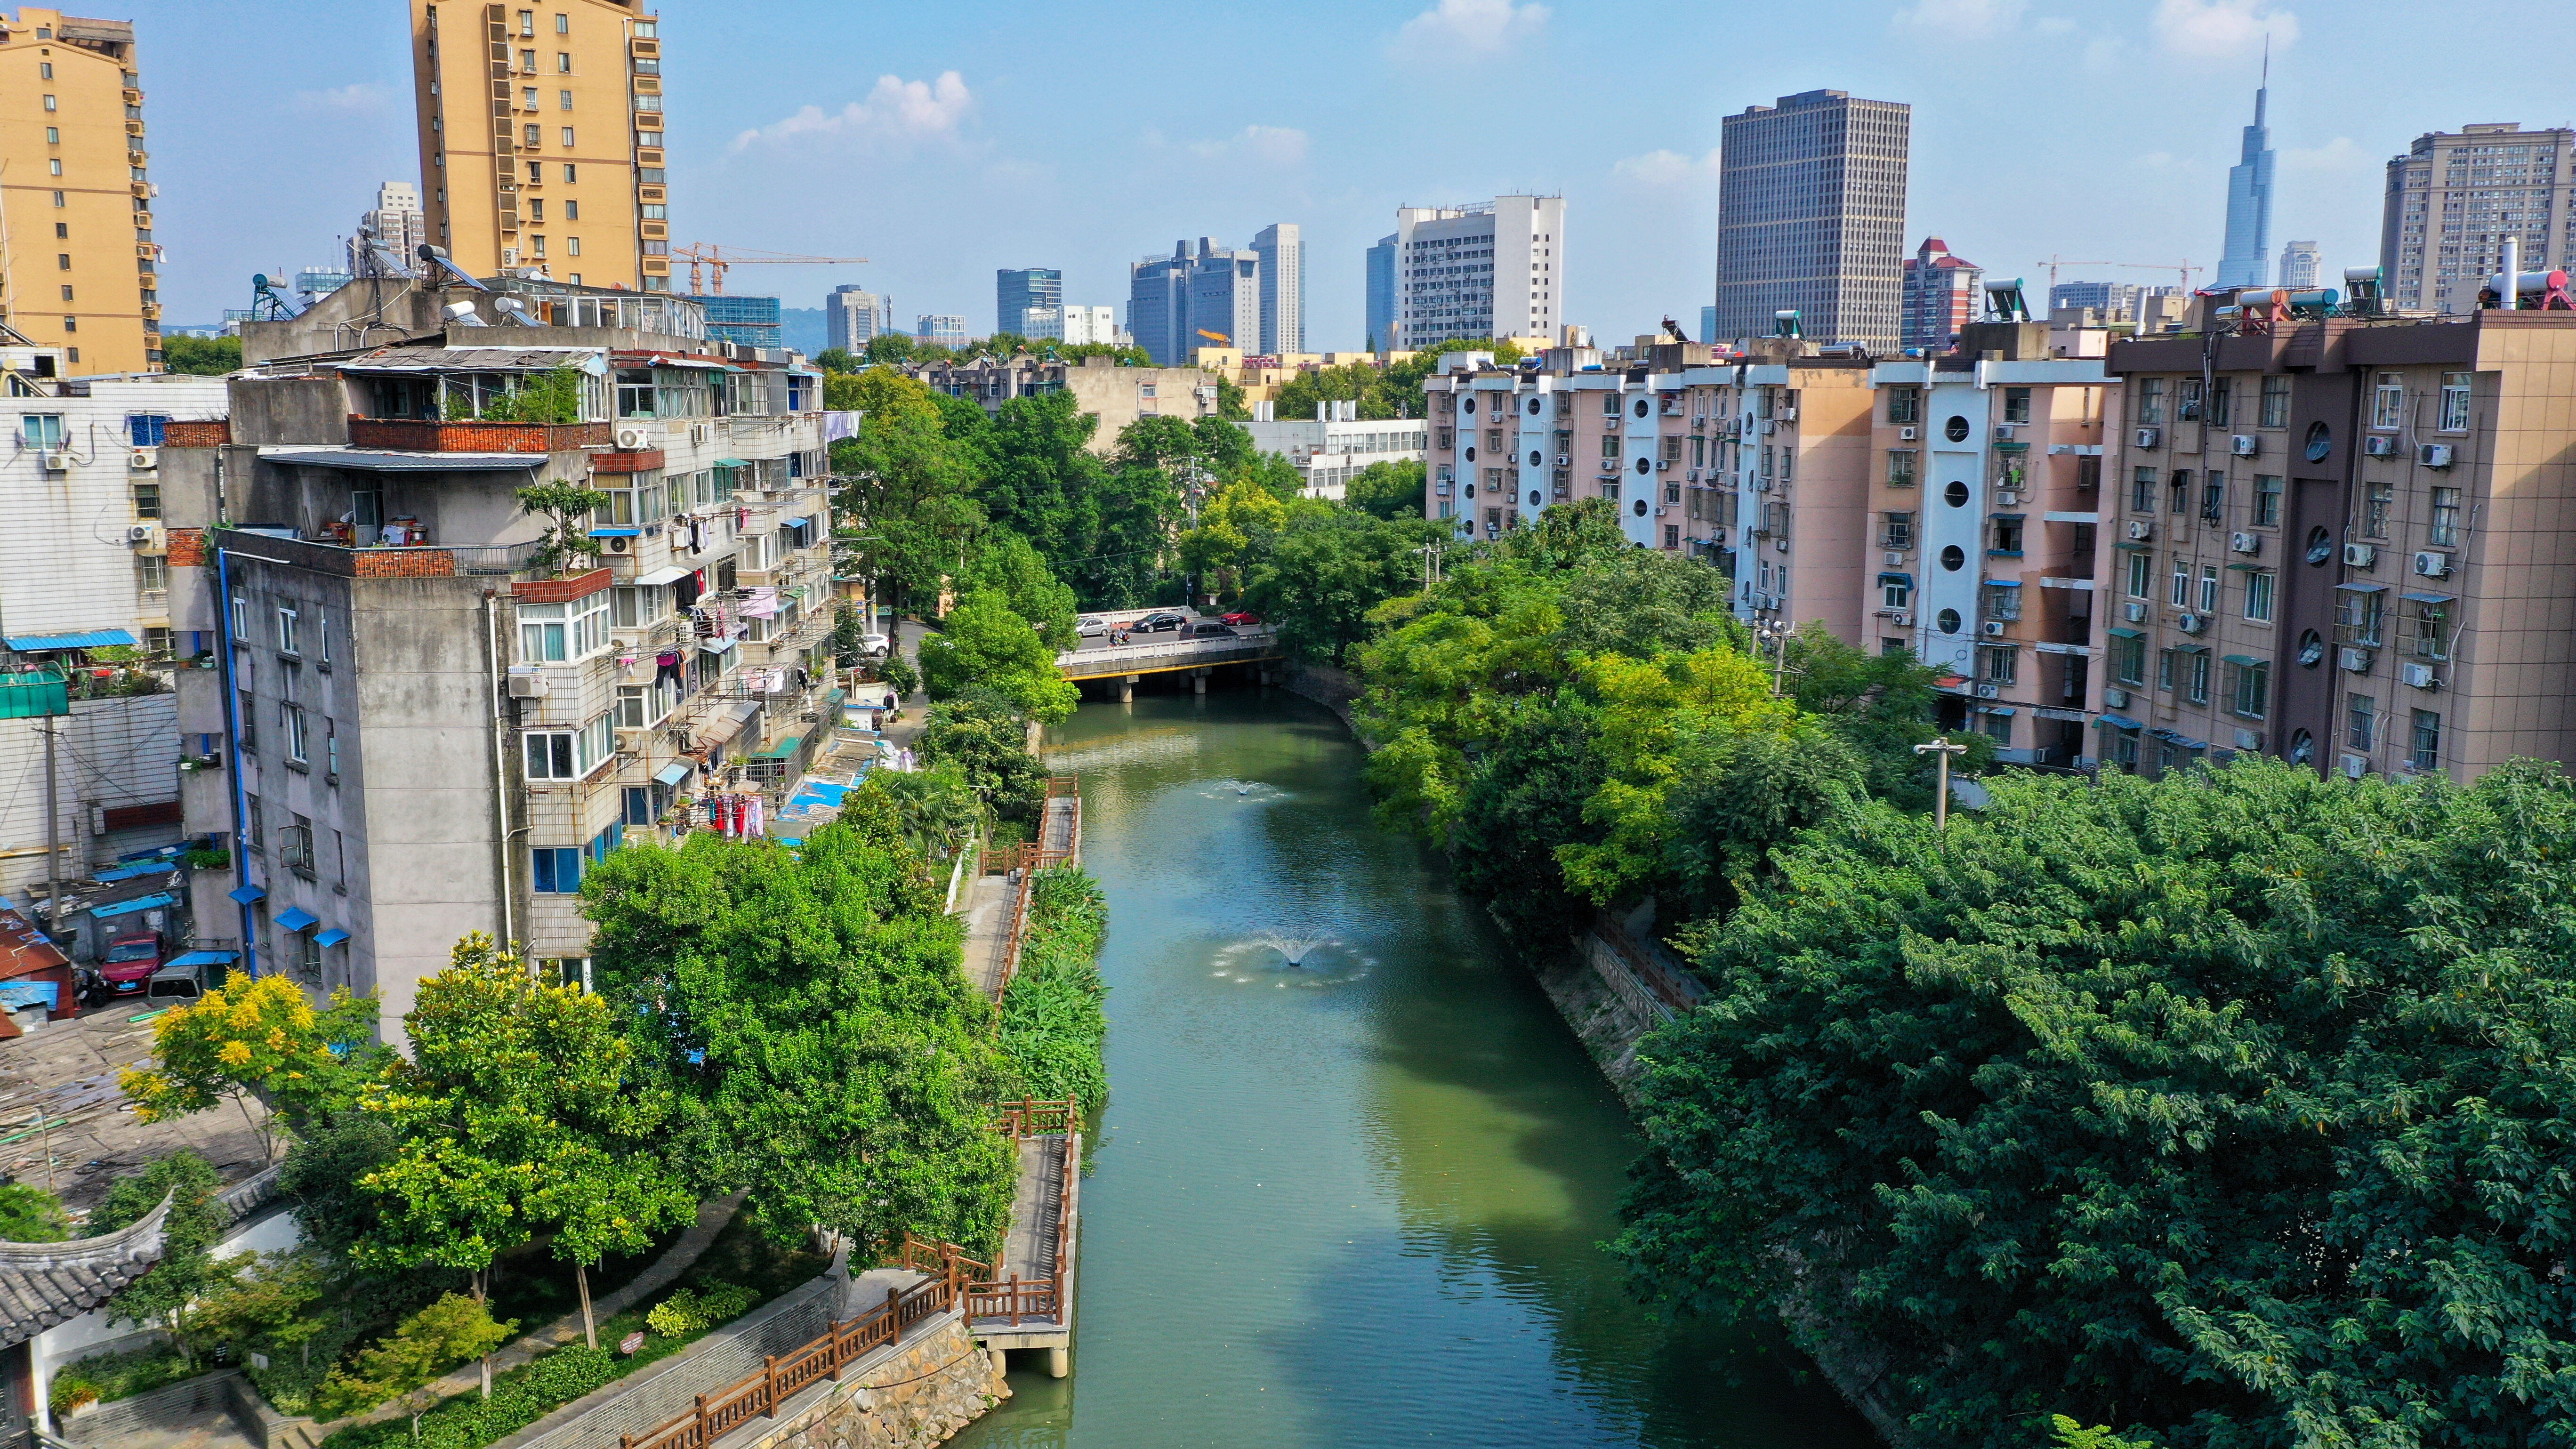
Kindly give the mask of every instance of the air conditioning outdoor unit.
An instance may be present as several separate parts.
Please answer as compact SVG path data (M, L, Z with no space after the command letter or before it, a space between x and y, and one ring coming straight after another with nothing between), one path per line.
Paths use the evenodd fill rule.
M2236 748L2241 751L2260 751L2263 746L2263 736L2258 732L2249 730L2239 729L2232 734Z
M2448 576L2451 570L2451 556L2447 553L2431 551L2418 551L2413 556L2413 571L2418 575L2437 578Z
M605 539L606 551L615 554L623 554L629 552L632 546L633 540L623 536L616 536Z
M40 467L45 471L66 471L70 465L70 456L66 451L45 451L40 453Z
M2104 692L2104 700L2106 707L2117 709L2129 707L2129 696L2127 690L2116 688L2106 688Z
M2233 435L2230 440L2230 447L2233 455L2239 457L2256 457L2259 450L2259 435Z
M1778 416L1784 421L1797 421L1799 414L1799 410L1796 404L1783 404L1778 411Z
M1700 481L1701 470L1695 467L1688 470L1687 475L1688 482L1696 483Z
M2398 440L2394 436L2383 434L2375 434L2366 437L2364 441L2364 451L2367 457L2393 457L2398 451Z
M2259 554L2262 540L2260 535L2250 532L2236 532L2231 534L2230 545L2233 551L2242 554L2252 555Z
M1890 550L1883 554L1884 564L1891 569L1901 566L1904 561L1905 556L1902 551Z
M1985 621L1980 625L1982 634L1991 637L1999 637L2004 634L2006 626L2003 621Z
M2009 507L2019 506L2020 497L2017 492L2009 490L1999 491L1997 498L1998 506Z
M1776 432L1777 422L1773 419L1763 419L1760 423L1760 432L1764 435L1771 435Z
M1989 683L1981 683L1976 686L1976 696L1983 699L1991 699L1998 698L2000 693L2000 685Z
M1775 537L1775 546L1777 550L1783 553L1790 551L1790 541L1786 536Z
M2142 623L2148 618L2149 606L2142 601L2130 601L2123 604L2124 619L2130 623Z
M2451 467L2453 463L2453 447L2447 444L2420 444L2417 450L2417 461L2424 466L2438 469Z
M615 429L615 445L619 450L636 451L649 449L652 445L653 438L651 429L638 426L625 426Z
M2403 669L2404 682L2411 687L2427 690L2437 689L2438 685L2433 666L2422 664L2407 664Z
M2371 568L2375 566L2376 558L2376 546L2368 543L2349 543L2344 546L2344 560L2347 565L2359 568Z
M2161 432L2159 427L2148 426L2135 429L2135 446L2142 449L2152 449L2160 446Z
M160 528L157 524L143 523L130 526L127 531L127 543L136 546L147 546L156 543L160 534Z
M2365 756L2346 753L2341 756L2341 769L2344 776L2351 779L2361 779L2368 771L2369 759Z
M1662 472L1669 471L1673 465L1672 459L1658 459L1656 466L1656 472Z
M2350 646L2340 648L2338 659L2339 667L2347 672L2358 673L2367 673L2370 669L2372 661L2371 651L2365 648Z
M509 697L517 699L533 699L547 697L550 692L549 682L543 675L535 672L521 673L515 671L508 676L507 691Z
M1994 440L1998 442L2009 442L2014 439L2016 425L2008 423L1996 425L1993 430L1994 434Z
M131 450L129 457L129 469L135 471L152 471L157 469L157 447L137 447Z
M2199 615L2187 613L2179 616L2176 621L2177 628L2183 633L2196 635L2205 629L2205 620Z
M1554 466L1564 467L1570 465L1570 455L1557 455L1555 458Z
M2154 523L2146 520L2131 520L2126 527L2126 537L2132 541L2145 541L2152 538Z
M1900 441L1910 442L1917 441L1919 437L1919 429L1914 426L1906 426L1899 429Z
M707 442L711 435L712 425L704 422L697 422L689 425L688 432L689 441L693 444L702 444Z
M1911 610L1897 610L1890 614L1891 621L1898 627L1910 627L1912 623Z

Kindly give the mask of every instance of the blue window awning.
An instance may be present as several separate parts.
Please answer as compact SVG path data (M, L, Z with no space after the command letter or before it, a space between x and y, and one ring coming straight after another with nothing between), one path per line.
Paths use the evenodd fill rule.
M317 923L319 918L297 906L277 916L276 922L280 927L290 932L302 930Z
M642 531L640 527L631 526L594 527L587 532L587 536L594 538L621 537L641 537Z
M61 634L10 636L4 640L8 648L18 652L34 652L116 646L136 646L139 641L130 631L120 628Z
M677 786L689 778L693 768L688 762L676 762L661 769L654 777L657 782L667 786Z
M810 526L810 516L802 516L785 519L783 526L785 527L801 529Z
M1877 577L1882 584L1889 583L1898 583L1911 587L1913 583L1911 573L1897 572L1882 572Z
M186 953L169 961L166 965L181 967L194 966L229 965L237 959L237 953L231 951L211 950L199 950Z
M267 893L264 887L256 884L247 884L227 893L228 897L238 903L247 905L264 898Z
M2410 592L2401 592L2401 599L2431 605L2445 605L2455 602L2457 596L2425 592Z
M2017 711L2014 707L1978 706L1978 712L1985 715L2000 717L2011 717L2016 715Z
M333 928L320 932L315 938L318 945L325 947L337 945L349 940L351 932L338 928Z
M155 858L100 871L94 874L93 879L100 884L108 884L158 873L165 873L176 868L174 862L163 858Z
M739 642L738 638L728 637L712 640L700 640L698 647L703 652L720 654L733 650Z
M2141 723L2116 714L2105 713L2095 721L2096 727L2135 731L2143 728Z
M175 904L174 898L166 893L154 893L141 897L95 906L90 913L97 919L110 919L134 914Z
M1996 580L1991 579L1983 581L1986 587L1997 588L2023 588L2023 582L2019 580Z

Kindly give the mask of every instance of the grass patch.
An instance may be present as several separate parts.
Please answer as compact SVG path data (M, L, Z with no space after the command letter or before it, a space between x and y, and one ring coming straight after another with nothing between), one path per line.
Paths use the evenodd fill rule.
M1104 1007L1106 991L1096 960L1106 930L1106 900L1096 882L1076 866L1039 871L1032 879L1028 931L1017 972L1003 999L999 1044L1016 1069L1022 1095L1048 1100L1076 1097L1088 1109L1105 1102L1107 1087L1103 1053L1107 1024Z

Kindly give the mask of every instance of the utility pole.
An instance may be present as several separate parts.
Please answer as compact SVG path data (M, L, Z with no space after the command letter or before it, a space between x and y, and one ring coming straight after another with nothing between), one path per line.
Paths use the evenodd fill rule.
M59 897L59 825L56 753L57 729L55 717L49 716L44 720L45 766L46 849L45 878L49 935L61 930L61 913Z
M1783 693L1785 680L1785 643L1790 631L1784 623L1775 619L1758 622L1754 630L1757 640L1757 649L1762 645L1769 645L1775 654L1774 697L1779 697Z
M1950 760L1952 756L1965 753L1969 747L1962 743L1952 743L1944 735L1930 742L1912 747L1918 755L1929 753L1937 756L1936 833L1946 833Z

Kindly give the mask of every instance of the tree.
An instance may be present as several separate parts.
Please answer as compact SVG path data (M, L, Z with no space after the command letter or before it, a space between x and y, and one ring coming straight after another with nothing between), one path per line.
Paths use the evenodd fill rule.
M1936 773L1912 747L1935 737L1939 694L1934 686L1940 672L1921 663L1910 651L1870 654L1838 640L1820 623L1811 623L1786 641L1785 678L1800 707L1819 715L1858 753L1869 791L1908 810L1931 809ZM1993 742L1975 731L1952 731L1950 737L1969 746L1969 754L1951 760L1952 775L1983 775L1995 758Z
M316 1012L300 988L282 975L239 981L162 1014L154 1024L154 1066L120 1071L119 1087L135 1105L138 1121L153 1123L232 1102L262 1139L265 1161L275 1158L280 1125L298 1135L313 1118L354 1104L384 1051L374 1043L376 999L335 991L326 1009ZM254 1118L249 1106L256 1099L268 1110Z
M1088 449L1098 416L1081 412L1072 393L1055 393L1009 399L992 419L984 439L986 465L976 491L991 520L1023 537L1038 553L1052 559L1084 558L1096 552L1101 525L1100 491L1108 476L1107 466Z
M1197 526L1180 535L1180 550L1183 567L1194 575L1202 576L1231 567L1252 547L1255 534L1268 538L1287 525L1287 509L1276 496L1256 482L1248 480L1230 483L1202 508Z
M450 1292L404 1321L391 1335L358 1355L353 1368L333 1370L322 1397L331 1412L347 1413L379 1401L398 1400L409 1413L412 1437L419 1438L421 1416L438 1402L432 1384L452 1366L476 1357L487 1361L491 1350L508 1341L518 1326L517 1320L495 1322L482 1298Z
M568 569L598 552L601 544L589 536L590 517L610 502L608 494L579 483L558 479L546 483L521 487L515 492L523 515L546 517L550 522L542 544L532 563L535 567Z
M2311 769L2249 758L2164 779L2000 776L1985 812L1932 823L1874 802L1778 853L1779 872L1691 942L1713 997L1641 1046L1646 1136L1618 1247L1652 1299L1721 1315L1768 1314L1775 1306L1887 1364L1881 1383L1925 1442L2017 1447L2072 1424L2179 1449L2280 1444L2459 1446L2562 1442L2576 1416L2575 1347L2562 1264L2576 1245L2555 1187L2574 1099L2562 1065L2575 1045L2576 790L2554 765L2510 763L2461 788L2436 779L2322 779Z
M219 376L240 370L243 365L242 341L238 336L201 337L182 334L168 334L162 339L163 363L168 371L182 374Z
M973 477L968 451L949 436L941 405L923 384L892 368L873 367L858 376L851 399L864 413L858 437L834 444L833 470L848 479L835 497L836 516L865 521L846 545L856 568L891 585L897 597L938 593L942 581L962 568L973 538L985 522L983 510L967 493Z
M962 926L943 910L945 885L903 841L893 807L872 787L849 796L839 821L810 833L800 851L697 834L679 851L617 851L584 878L585 910L596 923L593 979L646 1046L646 1069L682 1091L683 1115L668 1139L710 1190L744 1189L763 1224L786 1236L816 1224L853 1237L852 1258L870 1262L912 1233L989 1251L1005 1231L1016 1166L1009 1144L988 1130L990 1107L1006 1081L991 1035L992 1009L967 983L961 967Z
M811 361L827 375L856 373L863 364L845 348L831 347L818 352Z
M953 764L913 772L873 771L862 788L889 806L903 842L927 862L950 862L972 842L981 818L977 792L963 769Z
M1447 536L1446 524L1424 524L1417 519L1386 522L1323 501L1301 500L1284 510L1284 526L1264 538L1242 566L1242 602L1273 624L1283 645L1299 658L1339 664L1369 635L1371 612L1390 597L1412 592L1423 582L1423 542Z
M864 360L871 365L898 364L912 359L917 351L914 339L907 334L887 332L871 337L864 350Z
M1015 613L1036 627L1049 648L1061 652L1077 648L1075 593L1059 581L1027 539L1005 528L989 529L979 540L976 553L959 583L968 590L989 589L1002 593Z
M34 1243L63 1241L70 1236L71 1220L59 1200L50 1192L30 1184L12 1183L0 1186L0 1242Z
M1048 349L1061 360L1076 362L1095 356L1109 357L1115 365L1145 367L1153 366L1151 357L1141 346L1100 343L1054 344Z
M1353 508L1382 519L1424 516L1425 468L1419 460L1374 463L1362 469L1345 483L1345 501Z
M222 1182L214 1167L198 1154L181 1148L153 1162L140 1173L116 1179L86 1225L90 1236L107 1234L133 1224L168 1200L169 1210L163 1221L161 1255L149 1270L116 1293L105 1306L112 1320L155 1325L168 1333L184 1359L193 1364L203 1336L196 1330L199 1303L228 1286L240 1266L237 1260L218 1260L211 1253L230 1226L230 1214L217 1196Z
M329 1326L329 1319L306 1312L328 1291L328 1277L320 1256L309 1251L240 1255L231 1261L235 1268L232 1278L202 1300L196 1308L197 1332L206 1340L277 1354L292 1352L308 1366L310 1342Z
M357 1109L335 1111L297 1134L279 1170L278 1191L289 1202L303 1241L321 1252L343 1259L377 1232L380 1220L377 1198L359 1185L367 1176L395 1160L399 1143L385 1117Z
M1273 400L1275 417L1283 421L1312 419L1319 403L1345 401L1358 403L1358 415L1365 420L1400 416L1376 390L1381 378L1381 370L1368 362L1355 362L1347 364L1306 369L1282 384Z
M962 771L967 784L998 819L1032 823L1043 809L1047 768L1026 748L1027 717L1003 698L976 692L935 705L916 743L922 761L935 768L953 766ZM874 776L892 783L895 778L881 772Z
M995 692L1041 723L1057 723L1070 716L1079 699L1078 689L1058 671L1055 652L998 590L986 588L969 592L944 622L942 630L923 639L917 649L919 669L934 701L980 687Z

